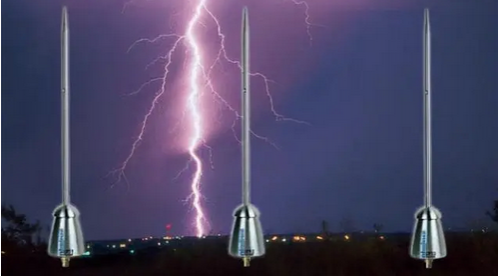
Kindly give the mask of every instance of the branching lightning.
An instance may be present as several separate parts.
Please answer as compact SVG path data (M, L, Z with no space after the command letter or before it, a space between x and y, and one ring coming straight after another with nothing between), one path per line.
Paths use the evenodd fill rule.
M305 15L305 19L306 29L309 39L310 45L312 44L313 38L310 30L312 25L310 21L309 8L309 6L307 2L306 1L292 0L291 0L294 4L299 5L303 5L305 9L304 13Z
M216 66L222 62L227 62L236 66L241 70L240 62L229 58L225 49L225 36L221 30L221 26L217 18L207 7L207 0L197 0L192 13L188 20L185 34L164 34L151 39L144 38L136 41L129 47L128 52L141 43L154 43L166 39L174 39L171 49L163 56L157 58L147 65L146 69L157 62L164 62L163 72L160 77L150 79L129 95L134 95L139 93L146 87L154 83L161 83L140 125L139 133L134 141L128 154L119 167L109 173L117 177L111 187L120 182L125 182L129 186L125 171L144 137L145 130L152 114L161 97L165 94L167 81L173 56L182 41L186 48L188 56L186 73L188 80L188 91L184 91L186 95L185 109L181 121L186 120L189 130L189 141L187 150L190 158L184 169L179 172L175 179L191 168L191 164L196 165L190 184L192 193L186 199L192 202L192 207L196 214L194 222L196 234L199 238L208 232L209 225L201 201L203 197L200 188L204 165L202 160L198 154L198 150L202 146L208 148L210 155L210 162L212 167L212 152L205 139L205 127L206 123L203 119L200 97L208 90L215 100L234 114L234 118L231 129L236 140L241 143L235 131L235 126L241 115L217 92L212 82L211 73ZM219 49L215 61L210 65L206 65L203 58L203 47L196 33L202 16L206 16L212 20L216 26L219 43ZM250 76L258 77L264 82L265 90L269 103L270 109L276 121L289 121L302 124L310 124L304 121L286 117L275 110L273 97L270 92L270 86L271 80L261 73L255 72ZM297 5L303 5L305 9L305 23L311 44L312 38L310 30L311 24L309 20L308 5L306 1L290 0ZM267 142L278 149L277 145L265 137L251 131L254 136ZM128 2L123 9L127 7L132 2Z

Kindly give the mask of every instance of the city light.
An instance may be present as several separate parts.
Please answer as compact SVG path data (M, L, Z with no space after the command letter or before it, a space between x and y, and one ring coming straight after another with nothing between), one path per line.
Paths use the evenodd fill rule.
M306 238L303 236L295 236L294 235L293 240L297 242L302 241L306 241Z

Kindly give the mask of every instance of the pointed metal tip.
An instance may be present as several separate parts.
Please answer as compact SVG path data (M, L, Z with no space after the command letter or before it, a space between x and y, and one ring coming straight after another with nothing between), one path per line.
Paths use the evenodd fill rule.
M243 12L242 16L243 20L243 24L246 25L248 24L248 9L246 6L243 8Z
M242 21L242 29L243 43L244 45L247 44L248 42L249 29L248 14L248 10L246 6L243 8ZM248 45L244 46L246 47Z
M429 22L429 10L430 9L426 8L424 10L424 21L428 26Z
M66 29L68 25L68 18L67 7L65 6L63 6L62 11L62 25L63 29Z

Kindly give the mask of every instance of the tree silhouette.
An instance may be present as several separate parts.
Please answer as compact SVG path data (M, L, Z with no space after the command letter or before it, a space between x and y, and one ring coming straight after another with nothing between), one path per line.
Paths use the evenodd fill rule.
M494 203L494 207L492 212L488 211L486 213L494 222L498 223L498 200L495 200Z
M322 233L325 237L329 237L330 235L328 224L328 222L324 220L322 222Z
M377 234L379 234L383 228L383 224L378 223L374 223L373 225L374 231Z
M2 204L1 211L1 216L8 226L1 228L2 242L5 242L5 247L9 250L20 251L18 250L28 249L32 250L37 248L42 245L40 235L42 228L39 221L30 224L27 220L26 215L18 213L12 205L4 206ZM35 244L33 237L36 233L38 236L38 240Z

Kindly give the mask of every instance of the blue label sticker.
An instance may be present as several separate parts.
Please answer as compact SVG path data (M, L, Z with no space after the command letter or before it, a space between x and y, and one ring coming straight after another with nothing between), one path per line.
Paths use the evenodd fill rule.
M239 255L244 256L245 256L245 229L243 228L241 228L239 232L239 239L238 241Z
M59 255L66 255L64 254L65 249L64 242L64 229L59 229L58 234L58 243L57 243Z
M435 258L436 256L436 252L432 251L426 251L428 250L427 246L428 242L427 237L427 232L422 230L420 243L421 247L420 258L424 259Z
M72 249L67 249L66 247L64 233L64 229L59 229L58 234L58 242L57 244L58 248L58 252L60 256L73 256L74 254L74 250Z
M420 242L421 248L420 257L422 258L426 258L427 240L427 235L426 231L422 231L421 235L421 239Z

